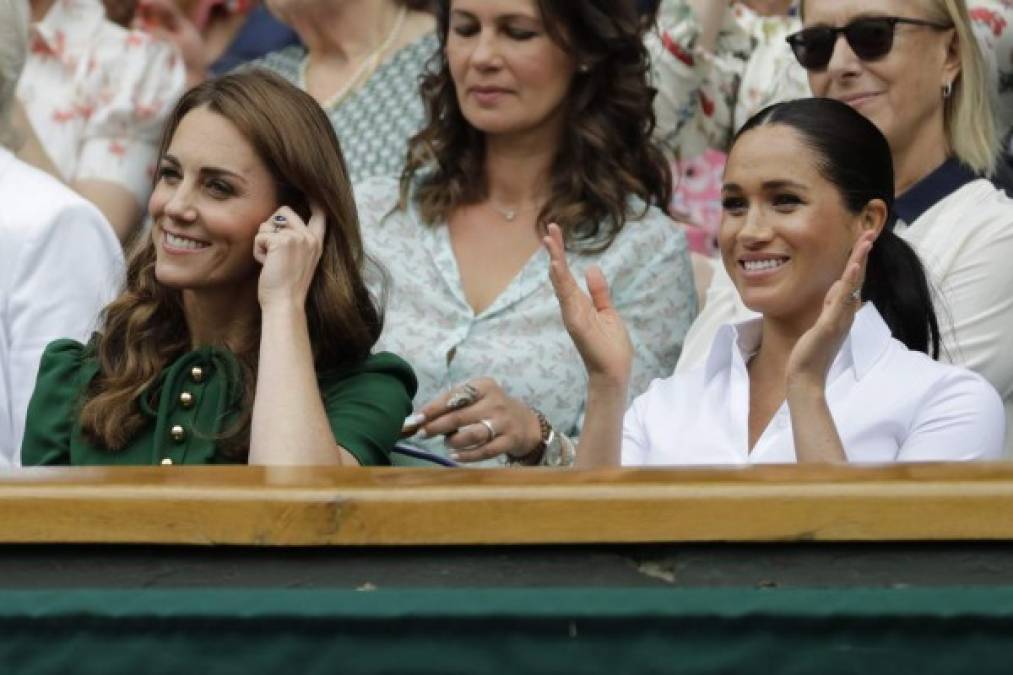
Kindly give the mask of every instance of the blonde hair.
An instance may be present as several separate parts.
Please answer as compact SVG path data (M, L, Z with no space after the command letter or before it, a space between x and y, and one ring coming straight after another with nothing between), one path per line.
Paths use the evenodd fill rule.
M27 56L28 30L28 0L0 0L0 146L14 147L13 131L10 124L10 118L14 103L16 87Z
M957 36L961 71L952 84L952 94L944 102L944 119L946 135L952 153L967 166L980 174L992 175L1000 149L994 110L995 93L990 85L985 59L978 41L972 29L965 0L926 0L927 19L953 25Z
M999 141L995 116L995 92L990 83L986 62L979 43L973 32L965 0L924 0L927 16L921 17L941 24L952 25L957 37L961 72L953 82L951 95L943 101L945 133L950 152L963 163L977 173L988 176L992 175L999 155ZM799 3L801 14L804 20L805 1Z

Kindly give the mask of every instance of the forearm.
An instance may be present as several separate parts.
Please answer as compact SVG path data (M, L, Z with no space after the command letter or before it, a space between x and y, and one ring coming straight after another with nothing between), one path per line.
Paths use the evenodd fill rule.
M295 305L265 308L262 319L262 330L256 392L253 409L249 463L263 465L340 465L357 464L352 456L336 443L320 395L313 360L304 308Z
M846 454L828 405L823 387L815 386L801 386L793 387L789 385L787 400L790 412L797 462L802 463L847 463Z
M725 0L689 0L689 4L692 9L699 27L699 37L696 45L698 49L711 54L716 47L718 34L725 18L725 14L729 11L729 3Z
M628 381L596 381L593 376L589 384L585 419L576 453L575 468L587 468L619 466L621 462L622 424L626 406Z

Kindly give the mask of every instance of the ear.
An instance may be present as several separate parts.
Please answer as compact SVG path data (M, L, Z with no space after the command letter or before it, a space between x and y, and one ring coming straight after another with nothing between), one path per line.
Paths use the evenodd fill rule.
M946 52L943 63L942 72L942 82L940 82L940 89L944 89L947 84L954 86L962 71L960 40L956 29L952 28L947 31L948 37L946 45Z
M858 216L857 223L856 239L865 233L870 232L874 233L876 238L878 238L886 224L889 213L886 203L880 199L874 199L867 204Z

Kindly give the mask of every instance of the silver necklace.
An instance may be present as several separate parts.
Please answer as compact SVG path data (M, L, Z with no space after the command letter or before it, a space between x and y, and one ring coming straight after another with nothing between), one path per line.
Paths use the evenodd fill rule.
M492 209L503 217L508 222L514 222L520 213L527 211L534 207L530 205L521 207L509 208L500 207L488 199L487 203Z

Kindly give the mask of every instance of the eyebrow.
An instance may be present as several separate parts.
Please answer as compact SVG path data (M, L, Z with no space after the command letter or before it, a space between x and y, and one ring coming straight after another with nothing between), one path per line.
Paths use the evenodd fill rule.
M514 20L520 20L539 21L538 17L519 13L509 13L495 16L493 21L504 23ZM478 17L472 13L465 10L456 9L451 12L451 16L456 15L459 17L477 21Z
M216 176L221 176L230 177L245 183L246 179L242 175L220 167L209 166L200 168L200 173ZM176 167L180 167L180 162L173 155L167 154L163 156L162 161L170 163Z
M807 186L787 179L778 179L763 182L760 188L766 191L775 191L781 189L807 190ZM727 183L722 186L722 191L735 191L739 192L744 191L742 187L735 183Z

